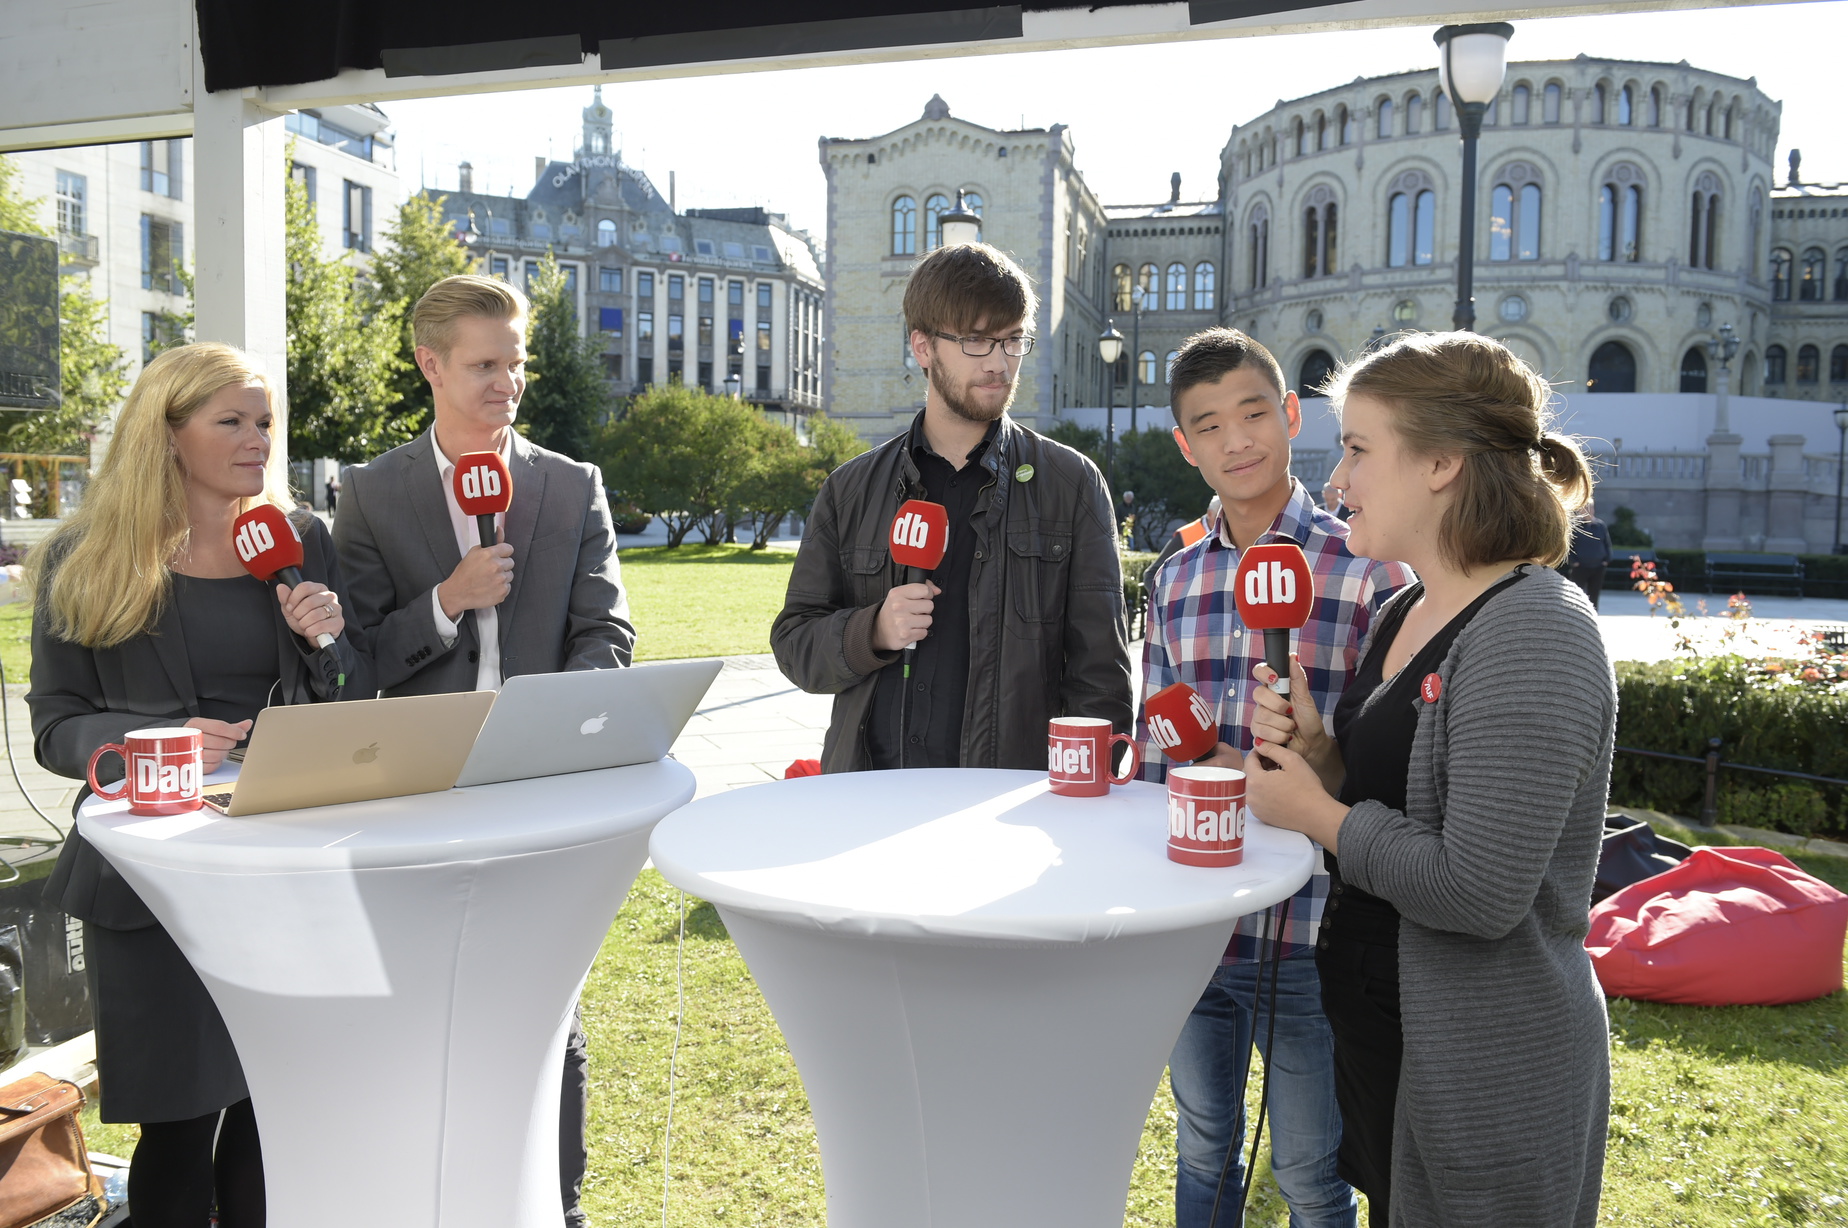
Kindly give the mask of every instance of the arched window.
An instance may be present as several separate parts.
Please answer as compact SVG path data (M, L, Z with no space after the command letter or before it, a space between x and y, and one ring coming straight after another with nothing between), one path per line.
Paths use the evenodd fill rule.
M1787 352L1783 346L1774 344L1767 347L1765 354L1765 366L1764 383L1768 386L1785 384L1786 377Z
M1836 345L1831 349L1829 369L1829 379L1832 384L1840 385L1848 382L1848 345Z
M1735 124L1738 111L1737 102L1727 108L1724 118L1724 128L1723 135L1726 140L1734 140Z
M978 217L982 215L984 206L983 198L979 193L965 189L963 193L963 202L966 209Z
M1114 310L1124 312L1133 310L1132 292L1133 288L1132 270L1128 264L1119 263L1113 268L1112 275Z
M1511 99L1511 123L1515 125L1528 125L1530 121L1531 89L1526 83L1515 85Z
M949 199L944 194L933 194L926 199L924 207L925 223L925 250L934 250L942 244L940 216L951 209Z
M1740 377L1739 388L1741 395L1756 395L1758 355L1748 352L1744 356L1740 364Z
M1311 351L1305 356L1300 366L1297 387L1302 395L1317 395L1333 373L1335 368L1334 359L1325 351L1319 348Z
M1376 136L1380 139L1389 139L1393 134L1394 121L1393 110L1394 105L1392 98L1382 97L1376 101L1376 111L1377 119Z
M1422 125L1424 102L1422 95L1413 93L1406 98L1406 135L1415 135L1420 132Z
M1267 213L1261 209L1253 214L1248 229L1249 254L1248 263L1250 274L1249 288L1255 290L1261 289L1268 284L1268 255L1269 221Z
M1698 91L1695 96L1690 96L1686 105L1684 127L1687 132L1693 133L1697 131Z
M1802 301L1821 301L1824 297L1824 279L1826 271L1825 254L1821 248L1812 248L1804 250L1800 268L1798 297Z
M613 246L616 242L616 226L614 221L606 218L597 223L597 232L598 246L603 247Z
M1351 145L1358 138L1357 127L1353 114L1346 105L1342 104L1337 109L1337 123L1339 143L1343 146Z
M1527 163L1512 163L1501 171L1491 192L1491 215L1489 221L1490 261L1539 260L1541 197L1538 171Z
M1717 96L1709 103L1705 113L1704 135L1711 137L1715 135L1716 122L1719 106L1719 100Z
M1662 120L1664 96L1663 88L1659 85L1651 86L1649 95L1647 123L1650 128L1658 128L1662 126Z
M1447 95L1441 89L1435 94L1433 131L1447 131L1451 125L1451 105Z
M1559 82L1549 82L1544 86L1542 113L1543 122L1547 124L1557 124L1561 122L1563 88Z
M1681 363L1679 389L1683 393L1706 393L1708 389L1708 365L1704 347L1700 345L1693 345L1685 352Z
M1599 230L1599 259L1605 261L1636 262L1640 260L1643 193L1641 172L1628 163L1619 163L1611 168L1600 191Z
M1159 267L1152 263L1144 263L1138 273L1136 289L1140 296L1140 306L1143 311L1152 311L1160 309L1160 295L1161 285Z
M1819 378L1820 350L1815 344L1805 344L1799 347L1796 366L1796 382L1800 384L1818 384Z
M1213 262L1199 262L1194 269L1194 293L1193 306L1195 311L1211 311L1215 305L1216 283L1216 270Z
M1299 117L1294 120L1293 129L1294 156L1301 157L1308 153L1307 132L1303 119Z
M1179 350L1170 350L1165 357L1163 373L1163 383L1172 383L1172 369L1179 356Z
M1690 212L1689 263L1691 267L1711 269L1716 268L1720 199L1720 180L1711 172L1703 172L1692 193Z
M1793 265L1793 255L1788 249L1779 248L1773 250L1771 256L1773 301L1788 301L1791 297L1791 284ZM1767 352L1767 363L1770 358Z
M907 195L895 199L892 208L892 254L897 255L917 255L917 206L914 198Z
M1838 250L1835 256L1835 273L1832 298L1837 302L1848 301L1848 247Z
M1166 294L1165 309L1173 311L1185 310L1187 306L1187 269L1184 263L1176 262L1168 266L1166 272Z
M1435 194L1420 172L1408 172L1395 181L1388 203L1388 243L1387 262L1390 267L1433 264L1435 259Z
M1319 152L1327 149L1328 120L1326 115L1318 112L1315 122L1315 149Z
M1624 126L1632 126L1634 122L1634 90L1630 85L1624 85L1617 94L1617 124Z
M1592 98L1592 110L1591 123L1601 125L1607 123L1608 101L1609 91L1607 85L1601 82L1594 86Z
M1304 210L1304 222L1303 277L1308 278L1331 275L1338 267L1337 250L1337 207L1333 191L1326 186L1318 186L1312 191Z
M1602 393L1632 393L1636 391L1636 362L1633 352L1621 342L1612 340L1601 344L1594 352L1590 360L1586 391Z
M1144 351L1139 355L1138 368L1138 382L1144 386L1153 385L1156 380L1156 354L1152 351Z

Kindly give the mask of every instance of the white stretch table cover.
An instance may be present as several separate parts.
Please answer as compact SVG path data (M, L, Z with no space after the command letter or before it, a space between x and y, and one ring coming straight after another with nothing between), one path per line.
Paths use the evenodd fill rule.
M656 827L650 853L667 880L716 905L788 1039L812 1106L827 1180L828 1228L1119 1228L1142 1125L1173 1042L1222 955L1236 918L1292 895L1313 871L1314 846L1299 835L1249 823L1243 866L1205 870L1166 860L1166 788L1138 782L1098 799L1051 795L1043 772L923 769L810 777L736 790L689 804Z
M226 1020L249 1083L263 1139L269 1223L275 1228L369 1224L427 1228L556 1228L562 1221L558 1143L562 1053L573 998L645 858L654 822L693 796L695 779L682 764L663 762L234 820L207 810L159 819L130 815L124 802L87 801L78 820L82 832L132 884L196 968Z

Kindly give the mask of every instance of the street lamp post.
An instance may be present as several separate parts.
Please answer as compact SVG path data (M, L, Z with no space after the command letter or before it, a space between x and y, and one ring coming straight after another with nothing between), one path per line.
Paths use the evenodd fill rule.
M1838 429L1838 450L1837 485L1834 542L1834 553L1839 555L1848 552L1844 550L1842 530L1844 479L1844 462L1848 460L1848 399L1832 412Z
M1715 373L1716 400L1714 433L1721 435L1729 434L1730 362L1739 350L1741 343L1730 323L1721 324L1716 336L1708 339L1703 343L1710 357L1717 365L1718 369Z
M1139 399L1140 360L1141 356L1139 336L1140 316L1149 293L1139 286L1132 289L1132 320L1130 394L1131 430L1133 434L1138 428L1137 414Z
M1114 320L1108 320L1105 332L1098 338L1098 350L1106 371L1107 405L1105 465L1107 484L1114 493L1114 399L1115 365L1123 353L1123 337L1114 327Z
M964 189L958 189L956 208L938 216L938 223L942 246L948 246L980 242L981 217L967 207Z
M1473 329L1475 314L1473 295L1474 236L1477 186L1477 147L1484 115L1498 93L1505 76L1507 44L1514 28L1506 22L1447 25L1435 32L1434 40L1440 48L1440 81L1457 114L1463 146L1463 157L1457 299L1453 314L1453 327L1461 332Z

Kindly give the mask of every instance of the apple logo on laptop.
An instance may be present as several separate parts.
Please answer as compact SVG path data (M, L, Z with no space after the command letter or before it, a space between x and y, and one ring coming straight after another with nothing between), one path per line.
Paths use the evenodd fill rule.
M354 752L352 758L356 764L365 764L374 762L379 756L379 744L375 742Z
M580 734L588 736L602 731L607 721L607 711L596 717L588 719L580 725Z

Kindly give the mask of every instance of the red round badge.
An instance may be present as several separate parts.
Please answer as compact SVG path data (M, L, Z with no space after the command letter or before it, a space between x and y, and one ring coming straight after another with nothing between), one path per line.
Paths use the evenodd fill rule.
M1420 689L1423 699L1430 704L1436 703L1441 695L1442 687L1442 681L1438 673L1433 672L1425 676L1422 681Z

